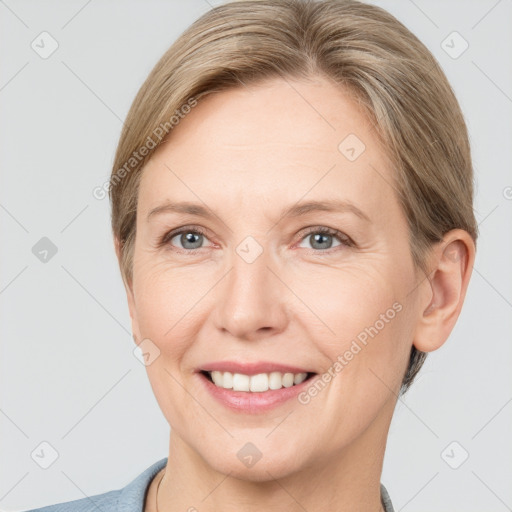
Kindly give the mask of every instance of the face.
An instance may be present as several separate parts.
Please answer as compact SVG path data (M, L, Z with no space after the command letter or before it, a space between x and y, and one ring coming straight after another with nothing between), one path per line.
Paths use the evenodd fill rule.
M205 467L245 479L262 480L281 477L317 465L322 467L371 439L384 440L410 351L419 309L415 288L417 280L409 248L407 223L392 185L392 168L367 119L346 91L319 77L305 83L276 79L207 96L184 118L144 168L139 191L132 285L127 290L136 341L144 340L157 356L146 368L157 401L169 423L177 444L190 450Z

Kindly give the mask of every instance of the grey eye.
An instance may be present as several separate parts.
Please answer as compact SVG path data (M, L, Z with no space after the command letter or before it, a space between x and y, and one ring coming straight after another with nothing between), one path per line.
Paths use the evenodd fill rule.
M306 241L309 241L311 248L317 250L326 250L338 245L343 245L339 240L337 244L332 245L334 241L338 238L336 235L320 231L316 231L310 233L306 235L301 243L302 244ZM299 246L304 247L303 245Z
M177 246L181 248L191 250L197 249L201 247L205 238L202 234L191 230L176 234L170 240L171 244L174 239L178 238L181 245L181 247L179 245Z

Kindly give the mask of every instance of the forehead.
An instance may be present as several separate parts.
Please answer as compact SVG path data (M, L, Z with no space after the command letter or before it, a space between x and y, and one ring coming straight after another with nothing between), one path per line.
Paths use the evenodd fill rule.
M139 205L150 210L160 199L197 201L201 197L215 200L220 207L238 206L287 205L302 199L349 199L368 211L378 210L396 202L392 180L391 166L369 120L352 96L340 87L322 78L307 82L277 79L246 87L240 87L208 95L174 128L168 141L158 149L144 169L140 186Z

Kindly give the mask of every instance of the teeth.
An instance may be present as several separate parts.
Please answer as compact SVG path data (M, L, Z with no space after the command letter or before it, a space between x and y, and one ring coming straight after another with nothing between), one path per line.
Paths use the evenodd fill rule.
M269 390L269 379L268 374L263 373L261 374L254 375L250 377L250 383L249 387L251 392L263 392Z
M233 376L233 388L234 390L243 391L249 391L250 387L250 377L246 375L240 374L235 373Z
M296 374L288 373L283 374L279 372L263 373L251 376L237 373L214 371L209 372L213 382L217 386L236 391L255 392L264 392L270 390L276 390L285 387L287 388L301 383L306 379L307 375L305 372Z

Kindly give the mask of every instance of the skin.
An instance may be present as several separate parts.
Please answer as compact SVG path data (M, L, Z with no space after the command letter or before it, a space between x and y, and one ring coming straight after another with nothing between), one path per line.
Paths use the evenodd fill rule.
M171 428L168 466L151 481L144 511L155 512L156 484L164 474L158 493L158 511L198 510L202 511L381 511L379 486L387 435L412 343L422 351L434 351L445 342L460 313L473 266L475 247L467 231L451 230L430 254L428 278L414 268L409 247L407 222L392 188L392 167L369 122L347 92L318 75L308 82L276 79L207 96L173 130L171 138L157 150L142 172L139 194L132 282L125 283L136 344L148 337L161 353L146 369L156 399ZM349 349L353 339L397 302L403 307L307 405L293 399L268 412L253 415L231 410L211 399L194 371L206 362L220 360L275 361L303 367L322 375ZM312 212L297 218L281 217L281 210L300 201L334 199L350 200L370 218L369 223L348 212ZM190 201L205 205L215 214L211 219L167 211L148 218L149 211L167 201ZM177 235L161 246L157 245L165 234L183 226L206 230L200 250L190 255L192 244ZM337 149L341 141L352 132L367 146L355 161L350 161ZM321 226L338 230L355 243L351 246L328 234L324 249L305 228ZM237 254L236 247L250 235L264 251L250 264ZM250 469L240 462L236 453L250 441L263 455Z

